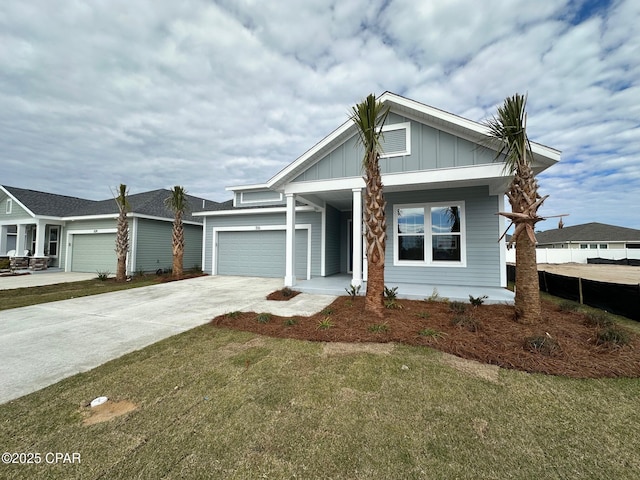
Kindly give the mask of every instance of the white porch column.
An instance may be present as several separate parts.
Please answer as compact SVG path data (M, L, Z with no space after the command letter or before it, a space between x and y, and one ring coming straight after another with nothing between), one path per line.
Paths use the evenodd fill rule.
M45 234L46 226L45 221L37 220L36 229L36 251L32 252L33 256L40 257L45 257L44 251L45 245Z
M16 256L23 256L24 252L26 249L26 224L17 224L16 251Z
M352 279L351 284L355 287L362 286L362 256L363 252L362 245L362 197L361 188L352 188L353 196L352 221L352 236L353 240L352 263Z
M5 255L7 252L7 243L8 243L7 239L8 227L7 225L1 225L0 228L0 255Z
M286 287L290 287L294 286L296 281L295 272L295 224L296 226L295 211L296 201L295 194L286 194L286 241L285 264L285 273L284 284Z

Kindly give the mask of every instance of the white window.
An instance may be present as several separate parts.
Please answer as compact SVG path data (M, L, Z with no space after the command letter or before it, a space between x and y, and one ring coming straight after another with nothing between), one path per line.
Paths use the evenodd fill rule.
M399 205L394 206L394 239L395 249L394 265L421 266L466 266L466 241L464 211L464 202L447 202L449 203L427 204Z
M382 152L380 156L382 158L411 155L411 135L410 122L406 122L404 123L386 125L382 127L382 134L380 142Z
M5 213L7 214L11 214L12 212L12 201L11 199L7 199L6 202L6 206Z
M52 257L57 257L58 253L58 245L59 227L55 226L51 226L49 229L48 241L47 250L45 254Z

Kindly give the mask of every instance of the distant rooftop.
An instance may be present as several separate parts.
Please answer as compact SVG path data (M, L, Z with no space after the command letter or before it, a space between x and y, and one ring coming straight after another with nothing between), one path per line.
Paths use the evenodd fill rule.
M594 222L550 230L542 232L536 233L536 238L539 244L563 243L572 242L619 242L640 241L640 230L617 226Z

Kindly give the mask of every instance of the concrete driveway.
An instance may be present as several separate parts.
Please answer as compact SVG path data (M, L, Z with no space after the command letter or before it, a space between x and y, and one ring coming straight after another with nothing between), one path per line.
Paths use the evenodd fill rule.
M204 276L198 278L9 310L0 311L0 404L37 390L77 373L89 370L108 361L204 323L216 316L233 310L264 312L281 315L310 315L322 309L336 298L331 296L301 294L286 302L266 301L267 294L282 287L282 279Z

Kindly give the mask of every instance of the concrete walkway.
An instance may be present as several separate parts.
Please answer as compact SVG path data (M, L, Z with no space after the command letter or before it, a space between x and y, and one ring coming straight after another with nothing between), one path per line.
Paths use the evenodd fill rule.
M24 275L0 276L0 290L49 285L60 283L73 282L93 279L97 279L97 273L63 272L52 272L44 271L42 272L35 272Z
M233 310L264 312L281 315L312 315L334 301L334 296L301 294L286 302L266 301L265 295L282 287L282 279L207 276L192 279L15 309L0 311L0 404L37 390L80 372L87 371L108 361L209 321L216 316Z

